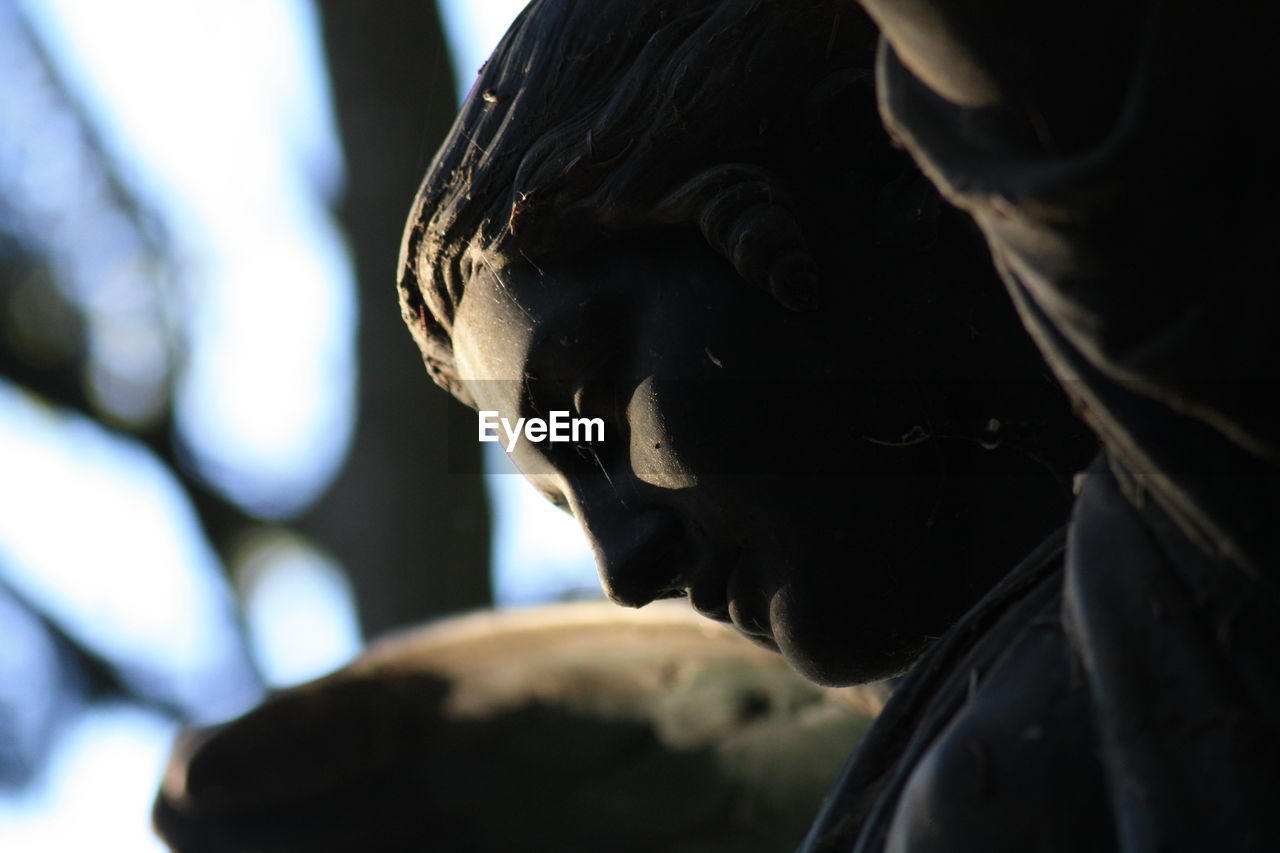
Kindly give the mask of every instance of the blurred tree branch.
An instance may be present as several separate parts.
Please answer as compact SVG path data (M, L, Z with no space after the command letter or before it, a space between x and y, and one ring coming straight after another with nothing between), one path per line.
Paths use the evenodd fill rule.
M146 418L122 421L105 408L91 391L90 309L67 296L58 282L59 268L54 246L63 235L48 234L47 211L32 213L33 201L14 194L18 182L6 180L5 170L29 168L20 157L14 163L0 157L0 375L48 403L68 409L142 442L174 473L192 500L207 537L223 559L240 535L258 521L207 484L185 463L173 419L168 383L175 372L172 358L167 367L161 402ZM3 37L10 49L8 73L21 71L31 104L14 112L42 125L8 129L28 135L27 147L52 144L42 134L64 134L60 144L74 151L80 170L80 204L91 214L125 223L149 274L135 283L139 289L161 290L161 282L173 278L173 249L162 223L130 191L110 153L106 150L81 103L21 14L12 7L5 16ZM178 332L170 327L163 332L176 352ZM156 301L172 297L170 293L155 293ZM5 85L18 86L15 74Z

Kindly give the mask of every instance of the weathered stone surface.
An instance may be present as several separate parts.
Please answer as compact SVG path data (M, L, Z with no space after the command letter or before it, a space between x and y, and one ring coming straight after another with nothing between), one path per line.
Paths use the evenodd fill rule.
M846 756L874 715L879 697L875 690L828 690L795 676L778 655L754 647L728 629L706 621L680 603L658 604L637 613L601 603L580 603L520 611L473 614L389 637L341 672L281 694L233 724L189 734L176 750L157 809L158 826L177 851L238 850L603 850L740 851L785 849L796 843Z

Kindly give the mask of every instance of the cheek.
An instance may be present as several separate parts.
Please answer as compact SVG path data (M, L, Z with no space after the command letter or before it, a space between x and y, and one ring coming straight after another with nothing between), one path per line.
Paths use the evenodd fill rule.
M637 477L650 484L669 489L685 489L707 485L710 477L755 475L767 471L792 455L792 442L767 444L765 440L777 439L771 420L780 410L768 406L756 383L698 379L686 380L655 379L651 377L638 384L629 400L626 413L630 439L630 460Z
M671 400L659 393L658 383L650 376L636 387L627 406L626 414L630 438L629 450L630 464L636 479L658 488L673 490L689 489L698 485L699 478L681 453L672 437ZM689 440L697 440L697 435L687 436L691 425L677 422L677 433Z

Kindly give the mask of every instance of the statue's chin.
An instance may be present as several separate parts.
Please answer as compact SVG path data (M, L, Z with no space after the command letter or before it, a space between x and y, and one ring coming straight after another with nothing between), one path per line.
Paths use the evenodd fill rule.
M814 683L834 687L868 683L900 675L918 656L923 644L922 640L905 637L901 631L878 625L857 625L853 609L835 607L836 602L824 601L817 607L806 607L785 588L774 596L771 609L772 629L777 649L795 671Z

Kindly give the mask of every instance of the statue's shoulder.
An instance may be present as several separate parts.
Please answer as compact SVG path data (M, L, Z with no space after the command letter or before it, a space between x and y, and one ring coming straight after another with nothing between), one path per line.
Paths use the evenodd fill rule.
M1063 532L1049 539L927 652L902 682L829 797L802 850L806 853L896 851L961 853L1038 850L1105 851L1115 847L1115 828L1094 717L1090 682L1064 622Z
M937 851L1022 851L1027 850L1102 851L1114 848L1114 828L1087 685L1060 619L1060 595L1053 595L1022 625L1005 627L1007 646L985 671L971 670L972 693L925 749L907 775L887 833L886 850Z

